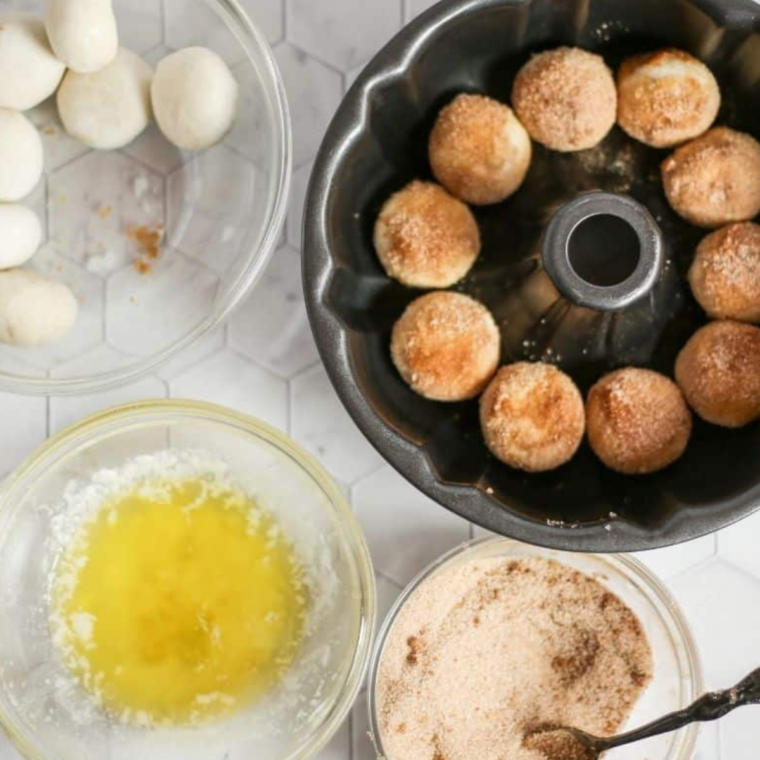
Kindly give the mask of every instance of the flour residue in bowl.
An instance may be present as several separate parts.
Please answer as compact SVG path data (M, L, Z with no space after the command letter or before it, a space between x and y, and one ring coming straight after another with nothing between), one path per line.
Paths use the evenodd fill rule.
M119 470L104 471L84 488L72 487L67 494L69 519L59 526L63 545L51 582L51 623L53 640L68 671L96 705L124 722L140 725L191 724L247 706L271 690L291 668L305 634L310 592L308 573L295 547L271 513L234 480L223 463L197 452L165 452L131 461Z
M377 709L383 754L390 760L565 760L561 755L546 754L524 743L527 736L544 726L574 726L598 735L614 734L625 722L653 676L652 654L645 630L632 610L594 578L554 561L537 558L517 559L495 558L468 562L431 577L416 590L399 614L389 634L381 657L376 688Z

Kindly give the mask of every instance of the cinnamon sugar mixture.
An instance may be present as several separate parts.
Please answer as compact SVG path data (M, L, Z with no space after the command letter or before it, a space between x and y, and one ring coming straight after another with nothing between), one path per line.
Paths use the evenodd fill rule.
M652 677L653 664L650 646L640 621L622 601L593 578L554 561L535 558L512 560L496 558L473 561L443 572L424 583L405 604L389 635L379 668L377 698L381 741L388 760L566 760L549 749L524 746L525 735L545 725L571 725L598 735L611 735L623 726Z

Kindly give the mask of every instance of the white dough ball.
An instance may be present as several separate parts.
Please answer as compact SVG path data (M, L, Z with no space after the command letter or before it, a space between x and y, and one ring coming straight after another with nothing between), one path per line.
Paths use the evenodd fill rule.
M8 269L20 266L30 259L38 249L42 239L42 227L38 216L33 210L23 205L13 204L9 205L0 205L0 269Z
M164 58L157 67L152 86L152 96L153 108L158 125L168 140L181 149L196 150L208 148L222 139L232 126L236 117L238 98L238 85L229 68L219 55L206 48L194 47L181 50Z
M65 65L56 58L49 45L43 21L32 14L17 12L0 16L0 107L23 111L31 109L52 95L58 86L65 71Z
M68 71L59 90L57 99L59 114L67 133L90 147L103 150L118 149L130 143L144 131L151 119L150 86L153 73L151 67L138 55L124 48L120 48L113 62L99 72L84 74Z
M58 341L70 331L75 323L78 310L76 298L66 285L49 279L33 271L17 269L0 273L0 341L9 344L28 347L48 345Z
M43 148L41 138L32 123L21 113L5 109L0 109L0 202L14 202L20 200L29 194L37 184L43 172Z
M46 5L45 26L50 44L57 58L65 63L68 68L79 73L91 73L103 69L113 61L118 51L118 32L111 0L47 0Z

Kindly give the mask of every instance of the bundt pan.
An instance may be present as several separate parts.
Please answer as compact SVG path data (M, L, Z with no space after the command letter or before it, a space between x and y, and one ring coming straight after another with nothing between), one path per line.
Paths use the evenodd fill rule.
M426 140L438 110L460 91L483 92L508 103L513 76L532 53L564 43L600 52L614 69L626 55L666 45L680 47L703 59L717 75L725 99L717 122L760 136L760 7L747 0L448 0L430 9L393 39L359 76L330 126L312 175L305 220L304 280L309 312L322 357L343 403L370 441L404 476L441 505L495 532L547 547L594 552L629 551L665 546L712 532L752 513L760 503L760 424L731 431L697 422L687 454L671 468L647 477L624 477L605 469L585 444L570 464L541 476L515 471L491 457L481 439L476 402L452 405L430 402L414 394L395 371L389 356L390 330L406 305L420 294L386 278L371 245L374 221L385 198L414 178L430 178ZM616 128L598 149L572 154L552 153L535 144L534 162L522 190L502 204L475 210L485 243L478 263L459 289L487 303L502 328L504 362L541 359L559 364L586 390L607 370L626 365L650 366L671 376L677 351L705 318L693 300L684 278L702 232L679 219L669 208L660 183L659 166L666 153L635 143ZM580 221L588 227L569 247L566 230Z

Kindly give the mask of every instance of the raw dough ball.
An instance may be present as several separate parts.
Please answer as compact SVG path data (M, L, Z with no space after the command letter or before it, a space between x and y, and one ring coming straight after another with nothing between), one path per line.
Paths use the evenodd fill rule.
M114 60L118 51L118 34L116 21L110 0L47 0L46 5L45 27L50 44L57 58L65 63L68 68L79 73L92 73L104 68Z
M709 324L697 331L683 348L677 359L675 370L676 379L686 399L695 412L707 422L731 428L741 427L760 417L760 328L733 321L717 321Z
M697 248L696 255L688 274L689 281L695 298L710 317L721 319L731 319L750 322L760 322L760 225L747 222L730 225L712 233L703 239Z
M466 202L478 205L498 203L510 196L520 187L529 169L532 152L530 137L509 107L487 97L477 95L461 94L440 112L429 141L429 157L434 175L452 194Z
M738 221L746 221L760 213L760 144L750 135L722 127L718 127L678 149L662 163L662 171L665 193L672 208L686 220L701 227L711 228Z
M517 74L512 91L512 103L518 117L533 139L551 149L565 152L589 149L601 143L616 122L617 96L613 75L601 57L578 48L562 47L534 55Z
M72 328L76 319L78 308L76 298L66 285L48 279L32 271L22 270L0 271L0 342L27 347L49 345L63 338Z
M59 90L57 98L59 113L66 131L72 136L90 147L103 150L118 149L130 143L144 131L151 119L150 88L152 69L141 57L126 49L120 48L114 61L104 69L94 73L84 74L68 71Z
M383 206L376 222L374 232L374 245L382 266L389 276L410 287L427 288L446 288L461 280L470 270L479 254L481 245L478 225L469 208L436 184L414 181L392 196Z
M220 56L206 48L194 47L181 50L166 57L158 65L152 87L153 108L160 128L169 141L181 149L196 150L208 148L221 140L231 128L236 117L238 97L238 85L227 65Z
M0 205L0 269L8 269L20 266L30 259L38 249L42 239L42 228L37 214L28 207L12 204L10 205Z
M691 413L677 385L667 377L651 370L636 368L625 368L606 375L593 386L589 393L586 408L588 435L591 447L606 466L620 473L632 475L652 473L667 467L682 456L690 439L692 424Z
M618 125L632 137L648 145L659 148L672 147L703 134L714 122L721 104L721 94L715 77L701 61L682 51L675 49L664 49L657 52L633 56L624 61L619 71L617 80L618 96Z
M34 189L40 179L43 169L43 146L39 134L30 121L22 114L15 111L0 109L0 202L14 202L22 199Z
M16 12L0 16L0 107L21 111L31 109L52 95L58 86L65 71L65 65L57 59L50 48L42 20L29 13Z
M420 395L436 401L460 401L478 396L498 367L501 343L499 331L492 316L486 307L465 295L449 292L436 292L422 296L411 303L393 328L391 346L392 359L404 380Z
M552 364L520 362L500 368L480 400L480 421L486 445L496 458L512 467L530 472L540 472L554 469L568 462L576 452L584 436L585 420L583 400L573 380Z

